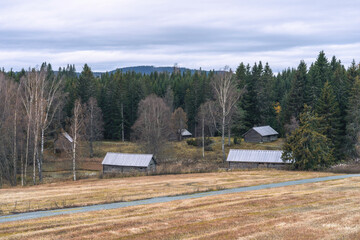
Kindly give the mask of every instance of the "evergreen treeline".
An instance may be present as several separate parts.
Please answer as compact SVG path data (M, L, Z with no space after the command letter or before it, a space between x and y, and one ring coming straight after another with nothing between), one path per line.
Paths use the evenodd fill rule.
M347 121L349 98L356 79L360 73L359 67L354 61L347 70L334 56L330 62L326 57L324 52L320 52L315 62L308 66L302 60L297 68L287 69L274 75L268 63L264 65L261 61L252 65L240 63L234 74L239 89L246 89L239 101L238 106L245 111L240 123L233 125L234 133L240 135L250 128L256 125L270 125L277 130L285 137L286 125L290 123L292 117L299 121L299 115L302 111L304 104L313 107L320 116L333 111L334 119L327 123L337 130L333 131L328 130L327 136L345 136ZM64 91L67 95L64 111L66 117L71 117L73 104L79 98L86 103L91 96L96 98L103 114L105 139L121 140L121 123L124 122L124 132L126 140L130 140L131 128L137 118L138 103L148 95L153 94L163 98L171 105L171 111L180 107L187 113L189 130L199 136L198 124L196 117L201 104L214 98L211 83L216 72L195 71L196 73L175 71L171 74L154 72L150 74L143 74L132 72L123 72L119 70L113 73L106 73L96 78L86 63L79 76L73 64L58 70L57 78L64 78L65 85ZM17 73L11 71L6 74L17 81L27 73L23 70ZM49 63L46 69L49 75L54 74ZM344 140L340 138L335 139L337 145Z
M324 52L320 52L315 62L308 66L301 60L297 68L289 68L275 75L269 65L259 62L252 65L240 63L232 76L242 94L235 107L242 114L235 114L231 122L231 133L239 137L250 128L256 125L270 125L274 128L284 137L293 132L297 127L306 125L304 106L307 112L315 115L319 122L315 130L326 138L335 162L349 157L357 156L357 147L359 143L360 121L359 117L360 101L360 67L354 62L346 69L341 61L332 56L330 62L326 57ZM64 84L61 89L64 99L56 118L57 124L51 124L53 128L66 128L71 122L75 101L80 99L83 104L88 103L90 98L95 98L102 112L104 138L112 140L132 140L132 127L138 118L138 106L141 100L152 94L164 99L171 112L179 108L184 109L188 120L187 125L195 137L201 135L201 124L198 117L200 106L208 101L215 100L212 83L218 72L213 71L207 72L199 70L194 72L188 71L182 72L176 69L171 73L158 73L144 74L132 72L123 72L119 70L115 72L102 74L101 77L95 77L90 67L86 63L82 70L81 74L77 74L74 65L69 65L65 68L60 68L55 74L50 64L43 64L41 68L46 70L46 81L60 81ZM20 83L27 75L29 71L11 72L0 71L6 77L6 81ZM215 133L209 126L208 135Z

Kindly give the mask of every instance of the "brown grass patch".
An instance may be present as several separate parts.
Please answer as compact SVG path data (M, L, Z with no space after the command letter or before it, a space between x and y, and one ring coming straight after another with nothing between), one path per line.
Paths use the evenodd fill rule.
M173 195L230 188L263 184L269 183L331 175L331 173L307 172L284 171L268 170L241 171L219 172L200 174L185 174L133 177L117 179L90 179L80 180L75 182L71 181L60 182L26 187L20 187L0 189L0 209L1 215L13 213L78 206L84 206L94 204L122 201L128 201L155 197L160 196Z
M182 141L167 142L163 152L158 157L157 174L182 173L190 173L213 172L228 166L223 163L221 148L221 137L215 137L211 139L215 142L210 146L214 150L205 152L205 158L202 157L202 152L201 148L188 145L185 139ZM115 141L100 141L94 143L94 158L89 158L88 153L88 145L83 143L81 147L81 156L77 162L76 169L83 173L80 177L85 177L98 176L102 169L101 163L107 152L142 153L143 151L139 143ZM51 149L47 149L43 166L44 176L44 182L47 183L65 180L72 174L72 163L70 155L65 153L55 154ZM268 143L246 143L242 141L241 144L233 145L233 138L229 147L226 143L225 148L227 155L230 149L259 149L268 150L281 149L283 144L283 139ZM29 168L29 176L31 176L31 168ZM95 170L98 174L94 174Z
M360 178L350 178L346 179L255 191L192 199L156 204L93 212L59 216L1 224L0 237L11 239L152 239L292 239L360 239L360 207L359 203L360 189Z

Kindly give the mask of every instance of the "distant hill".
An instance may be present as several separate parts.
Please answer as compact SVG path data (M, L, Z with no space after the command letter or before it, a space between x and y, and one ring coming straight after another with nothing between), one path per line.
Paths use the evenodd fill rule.
M172 73L174 69L174 67L163 67L145 66L136 66L132 67L128 67L120 68L118 69L123 71L121 72L126 72L130 71L131 72L133 71L137 73L148 74L150 74L154 72L165 72ZM190 71L193 73L197 70L185 68L179 68L181 72L182 73L186 71ZM111 72L115 72L117 70L115 70Z
M114 73L118 70L120 70L124 73L126 72L130 72L134 71L136 73L146 74L147 75L152 73L155 72L161 73L164 72L172 73L174 69L173 67L163 67L145 66L134 66L130 67L127 67L119 68L108 72L110 73ZM182 73L186 71L190 71L192 74L196 71L195 69L183 68L179 68L181 72ZM94 76L98 77L102 76L100 75L105 73L104 72L94 72Z

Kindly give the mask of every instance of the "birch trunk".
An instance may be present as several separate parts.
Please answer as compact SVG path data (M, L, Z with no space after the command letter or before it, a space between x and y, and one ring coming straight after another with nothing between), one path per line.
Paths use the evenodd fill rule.
M17 185L17 178L16 180L17 168L16 162L17 156L17 108L15 109L14 118L14 135L13 152L13 159L14 175L14 184Z
M231 128L229 123L228 130L228 146L231 146Z
M76 181L76 156L77 140L78 122L78 106L75 106L74 113L74 120L73 125L74 123L73 130L73 146L72 153L73 171L73 180ZM78 104L80 104L79 102Z
M24 164L23 159L23 155L21 152L21 158L20 156L21 160L21 185L24 186Z
M75 166L76 162L76 138L77 138L76 133L75 133L73 141L73 149L72 154L73 152L72 156L73 168L73 180L76 181L76 164Z
M225 136L225 108L223 108L222 126L222 142L221 140L222 146L223 161L225 164L226 159L225 150L224 144Z
M39 159L38 163L39 177L39 181L42 182L42 165L44 157L44 137L45 131L43 127L41 130L41 141L40 152L40 156L37 158Z
M37 135L35 135L34 142L33 160L33 184L36 185L36 156L37 148L36 143L38 139Z
M30 112L28 121L27 130L26 136L27 134L26 144L25 161L24 171L24 175L25 185L26 183L27 169L29 154L29 149L30 133L31 117L31 112L32 106L30 106Z
M37 161L39 166L38 151L38 137L39 137L37 133L38 133L38 124L36 124L37 126L35 128L34 144L33 157L33 182L35 186L36 184L36 163Z

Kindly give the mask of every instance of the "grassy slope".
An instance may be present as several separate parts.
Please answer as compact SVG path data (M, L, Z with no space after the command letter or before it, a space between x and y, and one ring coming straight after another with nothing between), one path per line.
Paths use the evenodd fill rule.
M117 179L92 179L80 180L75 182L71 181L62 182L26 187L19 187L4 189L0 189L0 214L5 214L38 210L53 209L65 207L80 206L118 201L128 201L168 195L175 195L195 192L256 185L283 181L316 177L330 175L334 175L329 173L311 172L280 171L272 170L255 170L253 171L241 171L208 173L168 175L133 177Z
M360 207L359 203L360 189L359 177L347 179L271 189L178 201L166 203L132 207L120 209L51 217L33 220L5 223L0 225L0 237L14 239L147 239L304 239L360 239Z
M161 155L161 159L157 170L162 173L180 173L216 171L220 167L225 167L222 163L221 142L221 137L215 137L212 146L213 151L205 151L205 158L202 157L202 152L201 148L187 145L186 140L179 142L168 142L164 151ZM77 165L80 178L84 178L94 176L98 176L102 168L101 162L107 152L139 153L143 152L139 144L131 142L126 142L102 141L94 143L94 150L95 158L90 159L86 155L86 146L83 150L83 156ZM67 154L55 155L49 150L46 155L43 168L46 182L51 182L66 179L71 179L72 162ZM254 143L248 143L242 142L238 145L224 146L227 154L230 148L235 149L241 148L246 149L280 150L284 140L280 139L274 142L258 144ZM30 172L29 176L33 175Z

